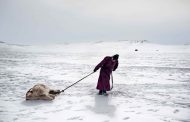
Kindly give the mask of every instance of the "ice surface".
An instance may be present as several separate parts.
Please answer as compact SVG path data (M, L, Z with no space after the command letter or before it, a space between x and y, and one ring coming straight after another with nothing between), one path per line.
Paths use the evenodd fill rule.
M37 45L30 46L12 45L8 45L5 43L0 43L0 122L60 122L72 121L89 122L120 122L124 121L133 122L153 122L190 122L190 45L162 45L143 42L144 43L136 43L125 41L101 42L90 42L72 43L52 45ZM43 83L52 88L59 89L63 89L85 76L93 71L94 67L104 58L104 56L116 54L116 53L120 54L119 65L118 69L113 73L114 81L114 87L112 91L110 91L108 96L101 96L97 95L96 85L99 73L97 72L82 81L76 85L70 88L60 95L53 101L25 101L25 94L27 90L37 83ZM138 52L134 50L138 48Z

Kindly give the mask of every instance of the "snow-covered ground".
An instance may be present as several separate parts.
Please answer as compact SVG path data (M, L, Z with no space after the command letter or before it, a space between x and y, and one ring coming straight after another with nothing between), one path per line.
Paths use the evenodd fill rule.
M70 43L51 45L32 46L10 45L3 43L0 44L0 122L73 122L123 122L121 121L133 122L190 122L190 45L163 45L147 43L123 41L103 42L92 42ZM52 101L25 101L25 94L27 90L37 83L43 83L52 88L59 89L63 89L92 72L94 68L105 56L117 54L116 53L120 54L119 67L113 74L114 80L114 87L112 91L110 91L108 96L103 96L97 95L96 85L99 73L99 71L93 74L76 85L68 89L54 100ZM133 50L138 49L138 51Z

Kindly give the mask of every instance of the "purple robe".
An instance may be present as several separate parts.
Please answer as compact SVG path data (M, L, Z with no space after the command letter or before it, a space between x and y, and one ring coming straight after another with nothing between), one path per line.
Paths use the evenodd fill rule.
M118 65L118 60L113 60L112 57L108 56L104 58L95 68L95 70L99 70L97 69L101 68L99 77L98 81L97 86L96 88L100 90L104 90L109 91L110 89L110 81L109 83L110 79L110 74L117 69Z

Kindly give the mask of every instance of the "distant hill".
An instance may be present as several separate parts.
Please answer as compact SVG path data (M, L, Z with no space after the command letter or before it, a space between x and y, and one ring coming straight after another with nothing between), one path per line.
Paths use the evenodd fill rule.
M119 41L132 43L148 43L150 41L146 40L117 40Z
M18 44L10 44L3 41L0 41L0 44L13 46L29 46L31 45Z
M0 41L0 43L4 43L6 42Z

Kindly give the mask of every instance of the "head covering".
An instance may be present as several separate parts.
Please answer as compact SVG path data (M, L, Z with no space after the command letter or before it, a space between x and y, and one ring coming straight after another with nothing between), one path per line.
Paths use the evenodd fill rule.
M118 60L119 56L120 55L116 54L112 56L114 60Z

